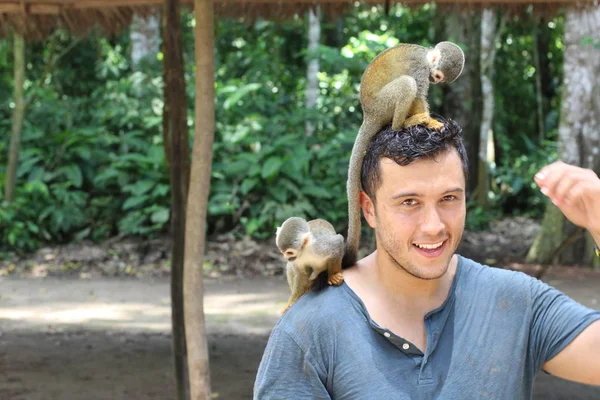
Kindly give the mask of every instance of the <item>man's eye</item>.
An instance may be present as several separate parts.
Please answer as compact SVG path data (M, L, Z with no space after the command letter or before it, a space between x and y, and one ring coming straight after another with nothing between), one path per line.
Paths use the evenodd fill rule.
M453 201L457 200L457 197L453 195L449 195L444 197L443 196L443 201Z
M413 206L418 204L416 200L412 199L407 199L402 202L402 205L409 206Z

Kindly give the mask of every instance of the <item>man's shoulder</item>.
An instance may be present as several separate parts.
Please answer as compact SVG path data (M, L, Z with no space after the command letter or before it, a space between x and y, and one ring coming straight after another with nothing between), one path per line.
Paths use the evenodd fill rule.
M357 312L343 284L342 286L329 286L319 290L311 290L295 302L281 317L275 328L277 330L284 331L293 336L296 336L305 332L313 332L317 334L324 331L331 332L332 326L336 321L345 320L354 316Z
M491 293L497 291L503 292L510 291L515 293L519 292L525 295L530 294L532 284L536 279L522 272L485 265L472 260L465 257L459 256L459 260L461 271L461 280L463 285L468 286L475 286L483 292Z

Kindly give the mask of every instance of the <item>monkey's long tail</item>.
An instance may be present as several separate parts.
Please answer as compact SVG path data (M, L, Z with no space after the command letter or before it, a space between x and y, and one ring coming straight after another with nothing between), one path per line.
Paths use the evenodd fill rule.
M342 268L346 268L355 264L357 260L358 248L360 243L361 225L361 213L359 197L362 188L361 181L361 173L363 161L368 145L372 137L377 131L371 124L363 122L359 131L353 147L349 165L347 184L348 210L349 223L344 256L342 260Z

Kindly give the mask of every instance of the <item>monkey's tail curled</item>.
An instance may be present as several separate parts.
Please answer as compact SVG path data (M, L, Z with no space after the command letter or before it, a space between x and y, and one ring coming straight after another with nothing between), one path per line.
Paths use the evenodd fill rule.
M361 182L361 173L364 156L371 138L377 131L372 125L364 121L360 128L352 150L349 166L347 184L348 210L349 223L348 224L348 232L346 240L345 252L342 261L342 268L348 268L356 263L361 231L361 214L359 198L362 187Z
M346 250L342 260L342 269L345 269L354 265L355 265L357 260L357 256L356 252L351 249L347 248L346 249Z

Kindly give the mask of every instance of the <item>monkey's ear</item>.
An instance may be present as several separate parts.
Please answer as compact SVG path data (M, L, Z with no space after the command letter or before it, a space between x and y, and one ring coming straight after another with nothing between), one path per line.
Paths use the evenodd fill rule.
M302 247L303 247L311 243L312 237L311 233L309 232L308 232L304 234L302 238Z
M427 54L427 58L430 64L433 65L438 61L441 56L439 49L431 49Z

